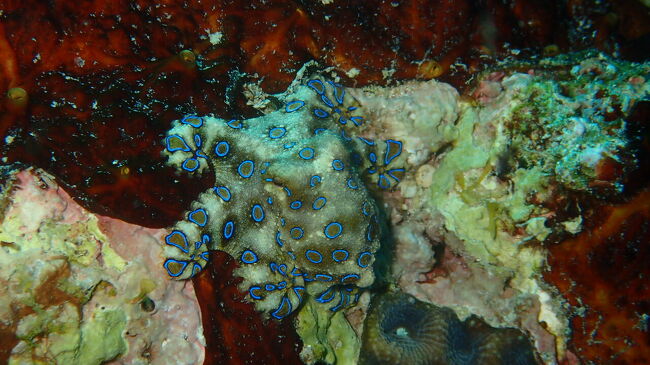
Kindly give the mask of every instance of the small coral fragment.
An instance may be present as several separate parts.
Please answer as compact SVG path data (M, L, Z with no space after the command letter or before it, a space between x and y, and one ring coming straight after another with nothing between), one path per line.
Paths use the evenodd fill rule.
M419 301L409 295L401 293L388 293L374 298L365 321L362 349L359 363L364 365L389 364L429 365L434 364L456 365L467 364L502 364L533 365L538 363L534 356L531 344L520 331L513 329L493 329L474 316L462 323L451 309L443 308Z
M336 83L312 79L288 95L284 107L268 115L248 120L227 120L210 117L187 116L174 124L165 141L169 164L192 175L214 170L215 186L200 195L182 221L176 224L165 239L168 257L164 265L170 276L180 279L193 277L209 262L208 250L224 251L239 261L240 265L235 274L244 278L240 287L256 305L257 309L279 319L289 315L301 304L305 292L334 311L356 302L357 290L374 282L373 263L381 232L378 208L366 185L372 183L374 189L390 189L398 183L405 170L401 166L402 143L393 139L379 143L360 137L353 137L354 129L363 124L364 119L355 113L357 107L345 105L345 89Z

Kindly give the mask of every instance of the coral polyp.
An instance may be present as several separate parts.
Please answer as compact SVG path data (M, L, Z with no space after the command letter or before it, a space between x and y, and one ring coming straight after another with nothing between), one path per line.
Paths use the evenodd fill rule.
M165 240L168 258L163 265L171 277L183 279L196 275L209 261L208 250L224 251L240 262L235 274L243 278L240 288L258 309L278 319L284 318L300 306L305 293L336 311L356 302L359 288L366 288L374 282L373 263L379 246L382 227L379 209L365 184L372 183L377 189L387 189L397 184L404 169L400 167L401 142L393 140L380 143L352 135L364 119L355 113L356 107L345 103L345 90L336 83L312 79L287 96L283 108L264 116L247 120L228 120L211 117L188 116L177 122L167 135L165 152L169 164L186 173L201 174L213 170L216 184L198 197L183 220L175 225Z
M419 301L411 296L403 293L387 293L376 297L371 304L365 324L361 354L359 363L365 365L384 364L407 365L452 365L479 364L483 365L500 364L533 365L538 363L534 356L531 345L522 332L514 329L495 329L473 316L462 323L452 310Z

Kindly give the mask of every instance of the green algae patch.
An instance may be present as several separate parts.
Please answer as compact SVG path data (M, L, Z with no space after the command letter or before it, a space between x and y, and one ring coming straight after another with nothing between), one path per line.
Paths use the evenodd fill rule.
M342 311L332 312L324 306L317 304L310 300L306 302L296 318L296 329L303 342L303 349L300 356L306 364L313 364L319 362L324 362L328 364L347 365L355 365L359 354L361 343Z
M81 364L99 364L114 359L126 351L127 345L122 336L126 326L126 315L120 310L113 309L109 310L98 308L92 315L93 320L88 322L84 322L81 327L81 342L78 355L76 359L76 363Z

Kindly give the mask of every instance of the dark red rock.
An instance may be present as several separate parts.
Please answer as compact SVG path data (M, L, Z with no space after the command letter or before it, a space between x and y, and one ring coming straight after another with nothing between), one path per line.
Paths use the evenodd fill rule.
M201 308L205 336L207 344L205 365L237 365L252 364L287 365L302 364L297 354L301 348L300 342L292 324L292 317L282 321L272 320L264 321L250 304L243 301L244 295L237 290L237 285L241 278L233 278L232 273L236 266L236 262L222 252L212 252L211 263L194 280L195 288Z

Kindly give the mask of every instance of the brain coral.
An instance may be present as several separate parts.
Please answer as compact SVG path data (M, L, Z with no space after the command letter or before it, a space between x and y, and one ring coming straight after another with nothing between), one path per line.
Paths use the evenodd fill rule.
M304 85L296 85L280 109L267 115L247 120L227 120L211 117L188 116L176 122L167 135L165 152L169 164L190 174L200 174L212 170L215 175L215 185L200 195L182 221L178 222L165 239L167 258L164 265L170 276L180 279L190 278L209 262L208 250L224 251L239 261L240 266L234 273L244 279L240 286L259 310L281 319L300 306L305 293L336 310L356 302L359 288L371 286L375 278L372 266L380 244L381 224L379 211L367 185L372 184L374 190L389 189L398 182L405 169L398 167L403 143L393 140L378 143L361 137L351 137L364 122L355 105L346 105L346 91L336 83L313 78Z
M520 331L513 329L494 329L475 317L471 317L462 323L451 309L438 307L431 304L419 301L409 295L401 293L389 293L375 297L372 302L364 326L362 349L359 363L365 365L383 364L406 365L495 365L499 364L520 365L534 365L538 363L534 356L531 344Z

